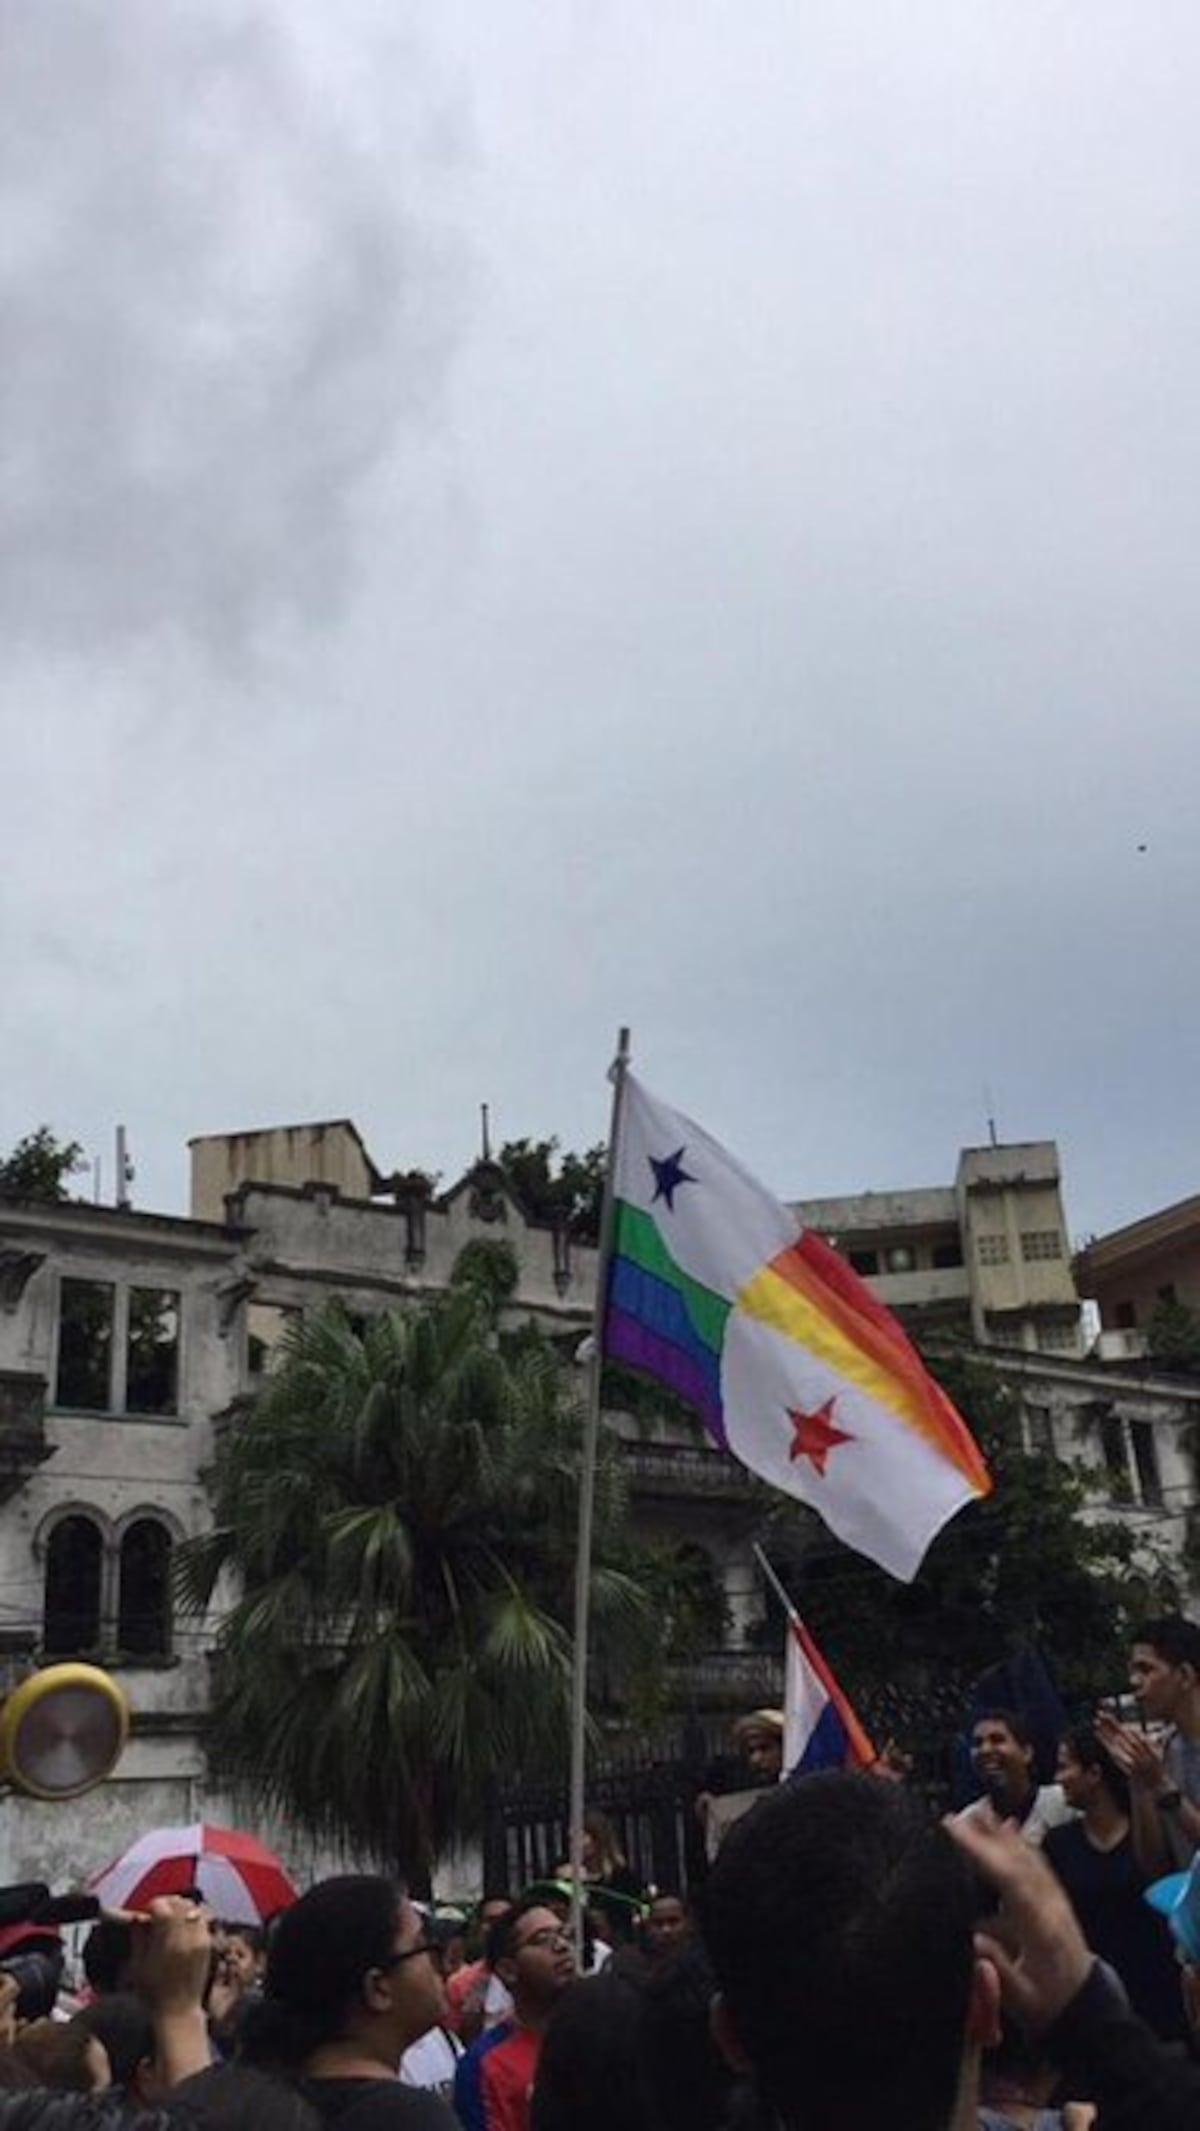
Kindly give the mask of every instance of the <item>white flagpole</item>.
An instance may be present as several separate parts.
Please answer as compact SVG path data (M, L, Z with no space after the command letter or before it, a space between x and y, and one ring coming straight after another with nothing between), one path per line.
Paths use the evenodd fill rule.
M795 1627L800 1626L800 1617L796 1608L760 1543L756 1541L753 1545L753 1553L766 1580L780 1602L791 1625Z
M595 1300L582 1450L574 1607L574 1661L572 1687L569 1796L572 1936L580 1968L583 1954L583 1862L587 1717L587 1687L591 1565L597 1455L600 1420L604 1330L614 1214L613 1181L617 1157L624 1083L630 1054L629 1028L620 1028L616 1058L610 1071L613 1093L596 1274Z
M789 1730L789 1682L792 1673L794 1640L801 1623L797 1609L760 1543L755 1540L752 1550L762 1574L782 1606L788 1623L785 1640L784 1671L784 1732L781 1762L781 1780L788 1772Z

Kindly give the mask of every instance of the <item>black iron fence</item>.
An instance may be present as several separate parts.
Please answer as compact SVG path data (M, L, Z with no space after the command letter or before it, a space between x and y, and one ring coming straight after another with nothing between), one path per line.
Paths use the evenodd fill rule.
M707 1868L696 1800L702 1789L734 1790L746 1787L746 1768L727 1753L727 1723L693 1718L654 1739L609 1743L589 1759L587 1802L609 1816L630 1865L645 1884L687 1891L702 1879ZM556 1780L528 1781L518 1778L496 1793L484 1833L485 1884L514 1890L554 1873L570 1854L566 1774ZM932 1814L954 1802L955 1739L960 1734L966 1697L961 1683L944 1682L920 1693L888 1687L864 1700L860 1711L879 1750L893 1737L911 1759L910 1784L924 1797Z
M628 1748L592 1758L588 1773L588 1803L609 1817L628 1863L644 1884L686 1890L703 1872L702 1838L694 1802L704 1783L704 1738L697 1745L678 1738L673 1750ZM570 1841L565 1782L534 1784L518 1782L496 1794L485 1833L484 1876L487 1887L516 1889L555 1873L568 1857Z

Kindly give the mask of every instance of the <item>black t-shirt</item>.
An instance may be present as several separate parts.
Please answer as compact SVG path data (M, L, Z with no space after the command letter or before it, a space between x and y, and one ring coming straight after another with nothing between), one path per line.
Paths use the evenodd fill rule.
M365 2077L329 2078L306 2078L299 2083L299 2090L329 2126L342 2126L344 2131L459 2131L457 2120L443 2099L425 2090L406 2086L399 2080L382 2076L376 2079Z
M1128 1835L1113 1850L1100 1851L1088 1840L1081 1820L1048 1831L1042 1850L1069 1895L1088 1946L1121 1977L1134 2011L1164 2040L1185 2039L1187 2032L1180 1986L1180 1976L1166 1923L1143 1901L1143 1882Z

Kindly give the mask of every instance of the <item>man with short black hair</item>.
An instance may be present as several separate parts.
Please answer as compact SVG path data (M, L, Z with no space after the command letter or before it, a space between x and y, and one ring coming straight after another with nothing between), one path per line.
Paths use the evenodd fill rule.
M454 2106L467 2131L528 2131L530 2097L546 2026L552 2010L575 1979L575 1964L569 1933L562 1920L538 1895L528 1894L496 1921L489 1933L485 1954L490 1971L504 1983L513 1998L513 2016L486 2031L460 2059L455 2076Z
M979 1712L972 1727L971 1758L983 1795L963 1809L962 1818L974 1818L990 1810L1017 1822L1024 1840L1034 1847L1040 1847L1050 1829L1067 1824L1076 1818L1058 1784L1037 1784L1034 1744L1029 1730L1021 1716L1010 1710L998 1708Z
M1158 1743L1143 1730L1122 1723L1113 1712L1099 1711L1094 1730L1130 1784L1132 1841L1137 1862L1147 1877L1187 1866L1200 1847L1200 1627L1180 1615L1152 1617L1138 1628L1131 1650L1128 1678L1144 1719L1171 1727L1164 1742Z
M970 2131L977 2115L979 2049L999 2038L999 1985L994 1968L974 1956L976 1895L970 1871L942 1829L929 1827L918 1805L898 1786L837 1771L803 1777L766 1798L729 1833L705 1888L702 1925L720 1990L713 2012L719 2038L732 2064L753 2070L764 2098L786 2127L804 2125L804 2131L873 2131L892 2122L909 2131Z
M644 1951L652 1967L659 1968L674 1957L692 1936L692 1920L688 1904L680 1894L661 1889L651 1894L643 1926Z

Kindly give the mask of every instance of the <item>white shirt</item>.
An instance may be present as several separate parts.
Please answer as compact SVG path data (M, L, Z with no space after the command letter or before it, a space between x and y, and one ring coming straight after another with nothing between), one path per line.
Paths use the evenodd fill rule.
M496 1974L492 1973L488 1979L484 2001L484 2025L489 2028L513 2014L513 1999L505 1984Z
M452 2090L457 2062L463 2050L461 2042L444 2028L436 2026L419 2038L405 2051L400 2061L399 2076L402 2083L448 2096Z
M1033 1847L1040 1848L1051 1828L1068 1824L1079 1818L1078 1813L1068 1806L1059 1784L1038 1786L1030 1811L1019 1825L1019 1831L1025 1841ZM959 1820L975 1819L993 1809L990 1798L980 1797L954 1816Z

